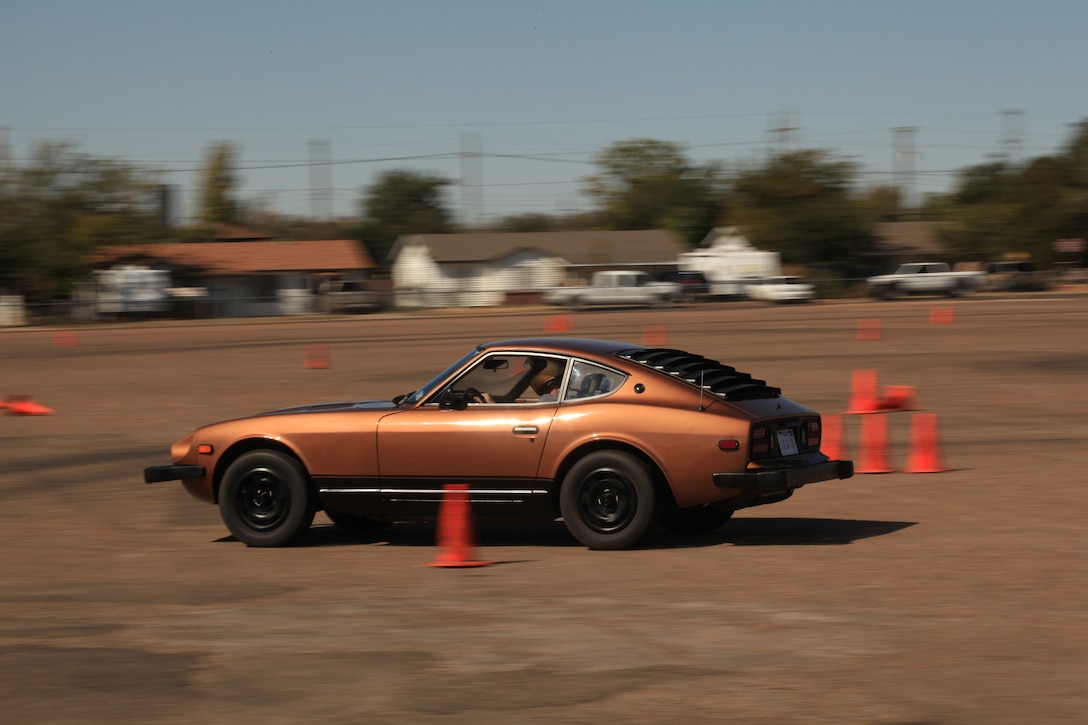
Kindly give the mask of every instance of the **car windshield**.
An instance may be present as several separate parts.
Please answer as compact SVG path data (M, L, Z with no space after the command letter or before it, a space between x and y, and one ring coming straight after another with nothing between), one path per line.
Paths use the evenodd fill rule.
M411 404L415 404L429 396L439 385L455 372L461 368L477 355L479 351L478 349L473 349L419 389L407 395L402 401Z

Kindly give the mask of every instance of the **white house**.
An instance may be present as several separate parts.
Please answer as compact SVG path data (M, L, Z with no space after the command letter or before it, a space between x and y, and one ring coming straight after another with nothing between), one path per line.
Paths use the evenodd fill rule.
M398 307L473 307L502 305L513 295L529 293L560 285L572 277L584 277L599 269L618 267L635 267L647 269L673 267L684 243L673 233L661 230L602 231L412 235L401 237L390 253L394 300Z

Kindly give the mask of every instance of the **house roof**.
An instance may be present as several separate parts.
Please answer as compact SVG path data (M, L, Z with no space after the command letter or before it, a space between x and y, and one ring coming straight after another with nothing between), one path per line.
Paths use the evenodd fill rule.
M96 250L92 261L97 268L121 263L139 263L144 264L165 263L173 266L200 270L208 274L220 276L289 271L322 272L372 269L376 266L362 244L354 240L331 240L327 241L265 241L243 242L167 243L102 247Z
M676 234L663 230L637 230L633 231L592 231L501 233L430 234L401 237L389 255L394 258L404 246L426 246L437 263L463 263L495 261L527 249L537 250L545 254L561 257L571 264L594 264L649 263L675 260L686 247Z

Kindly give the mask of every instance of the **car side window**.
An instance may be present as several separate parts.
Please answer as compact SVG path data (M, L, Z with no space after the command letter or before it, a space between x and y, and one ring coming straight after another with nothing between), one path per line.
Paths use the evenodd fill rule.
M554 402L558 399L568 360L560 357L506 353L487 356L455 381L439 396L436 402L453 402L460 399L466 404L497 404Z
M626 376L613 370L585 361L575 361L572 366L571 372L566 391L565 400L582 399L604 396L618 389L625 382Z

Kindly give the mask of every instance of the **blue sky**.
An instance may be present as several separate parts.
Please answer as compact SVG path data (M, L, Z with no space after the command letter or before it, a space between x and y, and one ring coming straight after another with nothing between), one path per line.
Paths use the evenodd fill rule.
M582 180L594 171L593 156L619 141L649 137L678 143L694 162L752 163L774 148L821 148L860 164L865 183L887 183L908 170L915 195L947 190L957 171L1006 152L1024 159L1056 152L1069 138L1069 125L1087 118L1088 1L868 0L657 1L341 0L95 0L5 0L0 6L0 136L18 162L40 141L73 141L81 151L163 169L189 212L207 144L224 139L237 144L241 195L285 215L354 215L362 190L383 170L407 168L448 177L451 208L485 221L520 212L564 212L588 207ZM477 147L484 153L479 165L463 169L459 153ZM895 128L914 129L899 136L900 150L913 152L893 160ZM460 193L461 180L484 185L478 195Z

